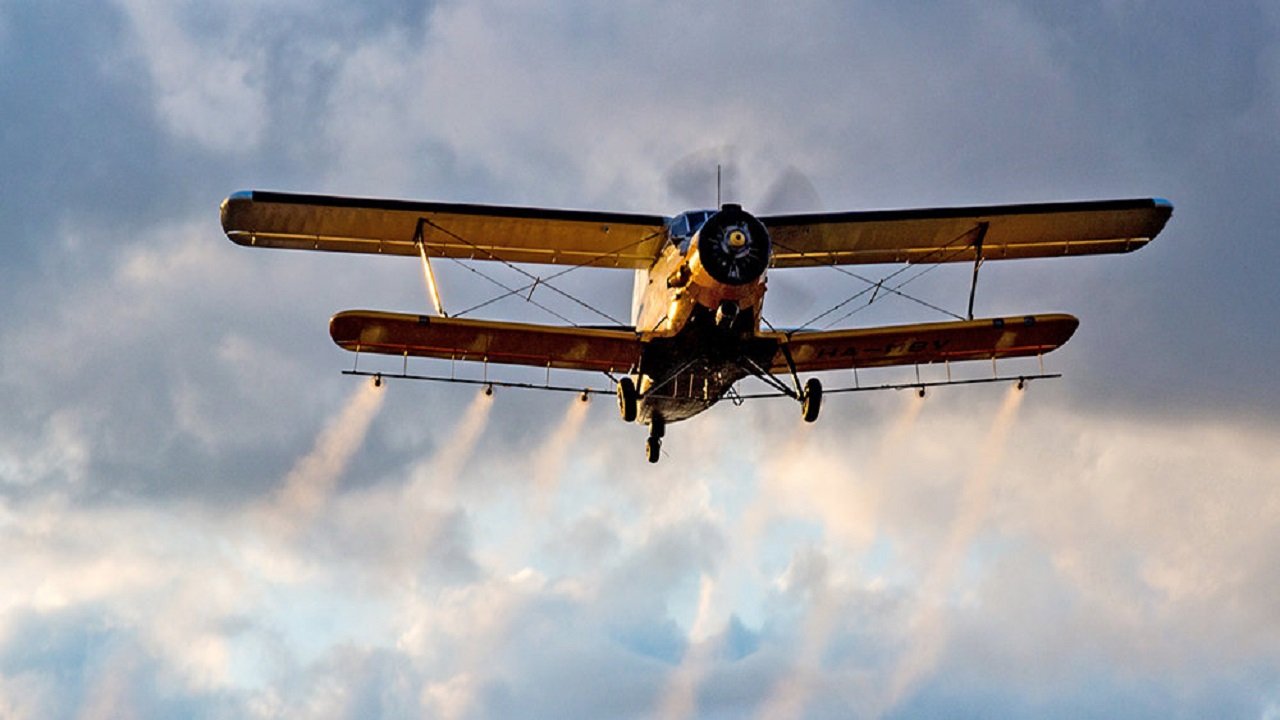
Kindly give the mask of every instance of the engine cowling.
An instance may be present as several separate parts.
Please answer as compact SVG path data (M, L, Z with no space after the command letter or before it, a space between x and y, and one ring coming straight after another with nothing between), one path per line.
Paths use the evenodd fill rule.
M763 275L770 261L771 243L767 230L759 220L735 204L727 204L701 226L696 239L700 263L712 278L721 283L737 286L754 282Z

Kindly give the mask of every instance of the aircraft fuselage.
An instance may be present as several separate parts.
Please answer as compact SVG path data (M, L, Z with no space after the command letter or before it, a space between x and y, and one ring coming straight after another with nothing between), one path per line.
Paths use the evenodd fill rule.
M733 384L748 374L737 359L746 354L763 359L773 356L773 342L757 339L766 287L766 272L771 250L768 232L759 221L736 205L726 205L719 211L691 211L675 218L669 227L670 241L649 271L638 292L634 316L636 328L645 343L638 370L637 387L640 396L637 421L651 425L682 420L702 412L723 397Z

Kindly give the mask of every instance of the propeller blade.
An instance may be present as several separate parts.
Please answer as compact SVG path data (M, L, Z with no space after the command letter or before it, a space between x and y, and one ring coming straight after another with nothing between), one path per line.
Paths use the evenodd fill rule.
M794 166L787 166L774 181L754 208L756 212L766 215L786 214L808 212L818 212L821 208L821 200L813 183Z

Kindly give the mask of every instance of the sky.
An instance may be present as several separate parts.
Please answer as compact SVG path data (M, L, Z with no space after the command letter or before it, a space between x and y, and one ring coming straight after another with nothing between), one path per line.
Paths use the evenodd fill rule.
M1280 386L1272 380L1279 301L1280 9L1272 2L737 2L204 2L0 0L0 244L0 718L620 717L625 718L1280 717ZM344 308L423 312L429 307L417 265L404 259L247 250L221 234L217 205L234 190L253 189L669 214L714 203L713 166L726 167L725 197L757 211L826 211L1143 197L1168 197L1176 211L1158 240L1132 255L985 264L975 306L980 316L1070 311L1082 320L1074 339L1044 360L1062 379L1032 382L1022 394L998 385L830 396L812 427L785 400L722 406L669 428L662 463L643 462L644 428L620 423L612 399L398 381L377 388L340 372L354 361L327 338L326 319ZM771 273L766 314L775 325L797 325L864 288L846 275L820 269ZM624 270L570 273L558 286L624 317L633 283ZM915 297L963 313L970 269L945 266L904 287ZM889 296L844 319L842 327L946 319L925 306ZM446 310L492 298L494 288L458 263L437 265ZM483 317L549 323L556 319L514 298L484 308ZM579 323L599 320L548 292L541 299ZM399 360L361 357L361 368L399 369ZM605 379L565 373L557 381L603 387Z

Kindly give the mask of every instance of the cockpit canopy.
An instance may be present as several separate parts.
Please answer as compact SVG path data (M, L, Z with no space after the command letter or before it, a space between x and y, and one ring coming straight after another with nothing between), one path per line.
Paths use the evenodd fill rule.
M678 246L682 253L687 252L691 238L711 216L715 214L717 210L691 210L680 214L671 219L668 226L670 242Z

